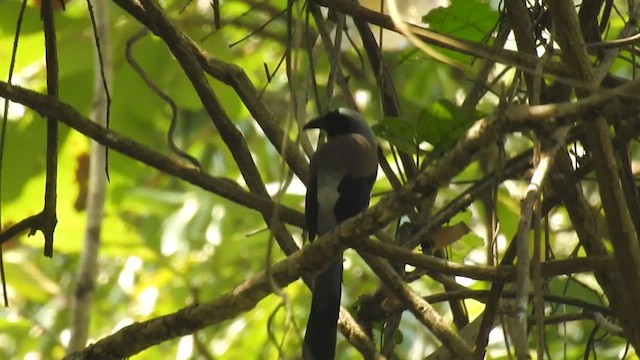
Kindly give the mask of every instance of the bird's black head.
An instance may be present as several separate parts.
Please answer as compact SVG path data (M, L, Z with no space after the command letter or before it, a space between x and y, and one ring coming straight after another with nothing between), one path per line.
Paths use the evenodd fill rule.
M340 135L349 134L360 134L371 140L375 140L373 133L363 117L357 112L353 110L345 108L339 108L330 112L321 117L314 119L307 123L304 127L305 130L315 128L324 130L329 138Z

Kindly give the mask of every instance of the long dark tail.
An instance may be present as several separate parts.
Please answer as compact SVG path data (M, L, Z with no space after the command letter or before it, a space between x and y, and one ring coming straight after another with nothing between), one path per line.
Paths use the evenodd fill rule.
M306 331L304 342L303 357L306 360L333 360L335 356L336 341L337 333L337 322L339 313L341 294L341 286L343 266L342 259L342 254L328 265L326 269L317 276L314 282L311 309Z

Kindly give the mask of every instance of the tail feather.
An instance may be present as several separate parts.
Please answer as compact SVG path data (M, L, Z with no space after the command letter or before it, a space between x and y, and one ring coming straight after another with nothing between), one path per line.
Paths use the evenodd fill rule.
M342 254L330 263L326 269L317 276L314 282L311 309L306 331L304 342L303 357L306 360L334 360L335 354L337 331L337 322L339 314L343 265L342 262Z

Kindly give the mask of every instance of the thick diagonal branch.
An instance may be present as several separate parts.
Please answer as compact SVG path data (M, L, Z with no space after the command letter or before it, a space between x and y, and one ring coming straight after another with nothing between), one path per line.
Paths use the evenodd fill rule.
M172 158L162 154L118 133L100 126L87 119L70 106L53 97L29 90L0 81L0 97L22 104L37 111L44 116L52 116L79 132L120 153L192 184L221 196L248 208L256 210L262 213L272 214L276 205L269 198L248 192L232 180L219 177L214 177L190 166L186 166ZM304 228L304 217L300 212L282 205L279 211L281 218L286 222ZM0 236L0 242L6 240Z
M264 271L253 277L221 297L211 302L186 308L172 314L140 324L133 324L102 340L78 354L72 355L66 359L86 358L99 359L123 358L166 340L191 333L210 325L233 317L252 308L262 299L273 291L270 281L275 281L278 286L284 286L306 273L310 273L321 268L332 255L336 254L346 239L364 237L373 232L379 230L418 203L422 197L431 195L440 184L447 184L451 178L468 166L481 147L496 139L497 123L494 119L483 119L474 124L463 139L446 154L441 161L419 173L415 179L400 190L382 198L379 203L355 217L348 220L328 234L282 261L274 265L271 274L271 280Z
M308 164L293 142L281 127L276 115L264 104L260 97L260 92L255 88L242 68L237 65L225 62L204 51L192 40L169 24L172 29L158 27L158 19L146 12L139 3L131 0L114 0L114 2L155 34L159 35L169 30L173 32L177 31L182 45L186 45L190 48L181 51L189 51L195 57L203 71L228 85L232 86L244 104L265 133L268 139L285 160L292 170L302 181L306 182Z
M470 359L473 353L465 341L460 338L449 324L447 324L444 320L431 305L416 293L407 285L396 271L386 262L383 259L364 253L362 257L376 274L385 284L403 303L407 305L412 314L422 323L450 350L460 359Z

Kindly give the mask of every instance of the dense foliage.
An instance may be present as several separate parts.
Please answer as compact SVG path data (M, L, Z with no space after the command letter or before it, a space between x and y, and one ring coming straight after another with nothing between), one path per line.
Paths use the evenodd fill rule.
M635 47L632 42L613 42L637 32L638 3L618 1L583 1L572 15L558 4L546 6L543 2L463 0L399 3L402 17L421 25L408 27L416 39L409 39L377 3L328 0L315 3L276 0L162 1L160 14L151 10L151 1L116 0L108 5L110 67L111 74L109 128L183 166L172 174L159 165L150 166L117 149L109 151L107 188L89 329L89 345L127 326L216 300L286 256L282 241L271 235L277 223L258 201L282 204L287 233L302 247L305 162L297 163L316 143L297 130L301 123L330 108L357 104L380 138L386 164L374 188L373 206L432 167L460 166L461 170L433 185L411 188L424 197L389 209L400 212L376 237L383 242L401 242L406 228L411 237L426 227L455 229L454 234L431 231L411 250L430 261L446 257L450 271L406 265L412 261L390 261L415 294L422 296L453 329L477 325L470 335L460 332L472 351L486 336L488 359L508 358L518 350L518 314L524 314L526 351L552 359L630 357L640 344L640 315L627 306L640 297L640 252L638 248L638 199L635 178L638 158ZM53 258L44 257L42 231L1 240L9 306L0 311L0 358L49 359L65 357L72 328L71 321L86 224L90 142L86 131L61 124L58 136L57 217ZM6 78L0 79L0 99L12 99L5 117L1 170L1 228L4 232L44 207L47 120L40 115L51 116L67 124L72 110L89 119L100 71L94 50L95 38L87 3L73 0L54 12L59 74L59 100L72 108L59 109L12 92ZM302 279L280 289L274 285L263 300L240 311L221 314L206 327L184 322L185 331L122 356L134 359L298 359L311 296ZM443 338L406 310L412 308L388 281L385 287L367 256L391 257L366 248L346 251L343 302L370 335L369 346L399 359L422 359L443 346ZM10 83L42 93L47 92L44 32L39 3L28 1L22 17L22 0L0 0L0 74L13 73ZM200 65L220 110L241 134L261 179L251 177L251 166L241 162L243 144L228 140L201 88L195 88L186 53ZM456 157L457 146L475 136L466 131L480 120L489 122L492 141L480 140L470 158ZM194 157L203 172L231 185L231 196L197 183L193 163L174 149L167 135L178 148ZM365 347L339 336L338 359L360 359ZM132 60L175 105L177 120L171 134L172 107L144 81ZM516 272L531 280L525 284L526 312L519 313L514 297L523 299ZM614 153L598 150L593 140L598 130ZM496 319L481 326L478 316L491 307ZM618 183L602 177L612 158ZM172 28L190 45L181 56ZM572 23L562 16L581 20L576 32L568 32ZM252 84L238 84L238 72L243 70ZM530 108L522 105L556 104L565 108ZM279 129L288 141L277 138L267 125ZM452 201L467 190L469 203ZM213 58L206 68L202 53ZM473 269L487 270L474 279ZM252 193L253 199L234 196ZM169 31L159 19L168 19ZM606 99L583 100L602 95Z

